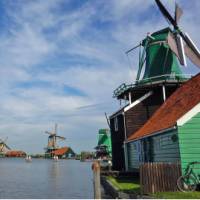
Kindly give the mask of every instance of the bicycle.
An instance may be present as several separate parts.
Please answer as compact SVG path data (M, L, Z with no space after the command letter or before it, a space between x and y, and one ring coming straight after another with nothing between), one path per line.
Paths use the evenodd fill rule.
M193 169L195 164L200 164L200 162L192 162L188 164L185 170L185 174L179 177L177 181L177 185L179 190L183 192L195 191L197 187L197 186L200 182L200 178L199 175L196 174Z

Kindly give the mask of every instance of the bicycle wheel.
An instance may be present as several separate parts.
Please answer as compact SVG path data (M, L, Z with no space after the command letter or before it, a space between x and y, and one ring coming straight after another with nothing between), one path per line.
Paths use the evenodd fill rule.
M182 176L178 178L177 183L178 189L183 192L195 191L197 186L197 184L196 179L192 176Z

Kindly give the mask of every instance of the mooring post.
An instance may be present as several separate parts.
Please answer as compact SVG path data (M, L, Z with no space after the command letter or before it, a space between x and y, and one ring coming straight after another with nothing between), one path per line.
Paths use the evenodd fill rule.
M93 176L94 192L94 199L101 199L101 191L100 176L100 165L98 161L96 161L92 164Z

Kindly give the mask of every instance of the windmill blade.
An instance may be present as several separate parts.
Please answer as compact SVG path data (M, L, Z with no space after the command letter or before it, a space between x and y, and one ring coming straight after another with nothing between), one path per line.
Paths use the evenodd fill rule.
M171 32L168 34L167 41L167 42L170 48L175 54L178 58L180 61L180 58L178 50L176 41L173 34Z
M193 51L199 58L200 56L200 51L199 50L192 40L186 32L184 35L185 36L184 39L187 44Z
M57 134L57 123L55 123L55 134Z
M4 141L5 144L8 139L8 137L6 137Z
M179 21L183 13L183 11L176 2L175 7L175 19L176 23Z
M196 55L193 50L187 45L185 45L184 49L185 47L185 52L186 56L190 59L192 63L199 67L200 67L200 59L198 55L197 57L197 53Z
M181 65L187 66L186 65L185 53L184 50L183 41L181 37L177 35L175 39L175 37L171 32L169 34L168 33L167 42L170 48L178 58Z
M160 10L164 16L174 27L175 29L179 28L177 26L177 22L175 20L170 14L168 11L161 2L160 0L155 0L156 3Z
M67 138L60 136L56 135L56 137L60 139L65 140Z
M191 61L192 62L197 66L200 67L200 52L199 50L192 40L186 32L185 34L181 32L180 34L183 34L180 36L182 36L185 42L186 43L184 49L185 47L185 53L186 55Z
M45 131L45 133L50 135L54 135L55 134L48 131Z
M186 62L185 53L184 49L183 40L181 36L177 35L176 37L176 41L179 55L179 58L180 64L186 66Z
M5 143L6 148L10 150L12 149L6 144Z

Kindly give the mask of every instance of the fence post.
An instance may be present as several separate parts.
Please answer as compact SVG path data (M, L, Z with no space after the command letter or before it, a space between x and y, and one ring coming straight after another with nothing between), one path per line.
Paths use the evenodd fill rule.
M93 176L94 192L94 199L101 199L101 191L100 176L100 165L98 161L96 161L92 164Z

